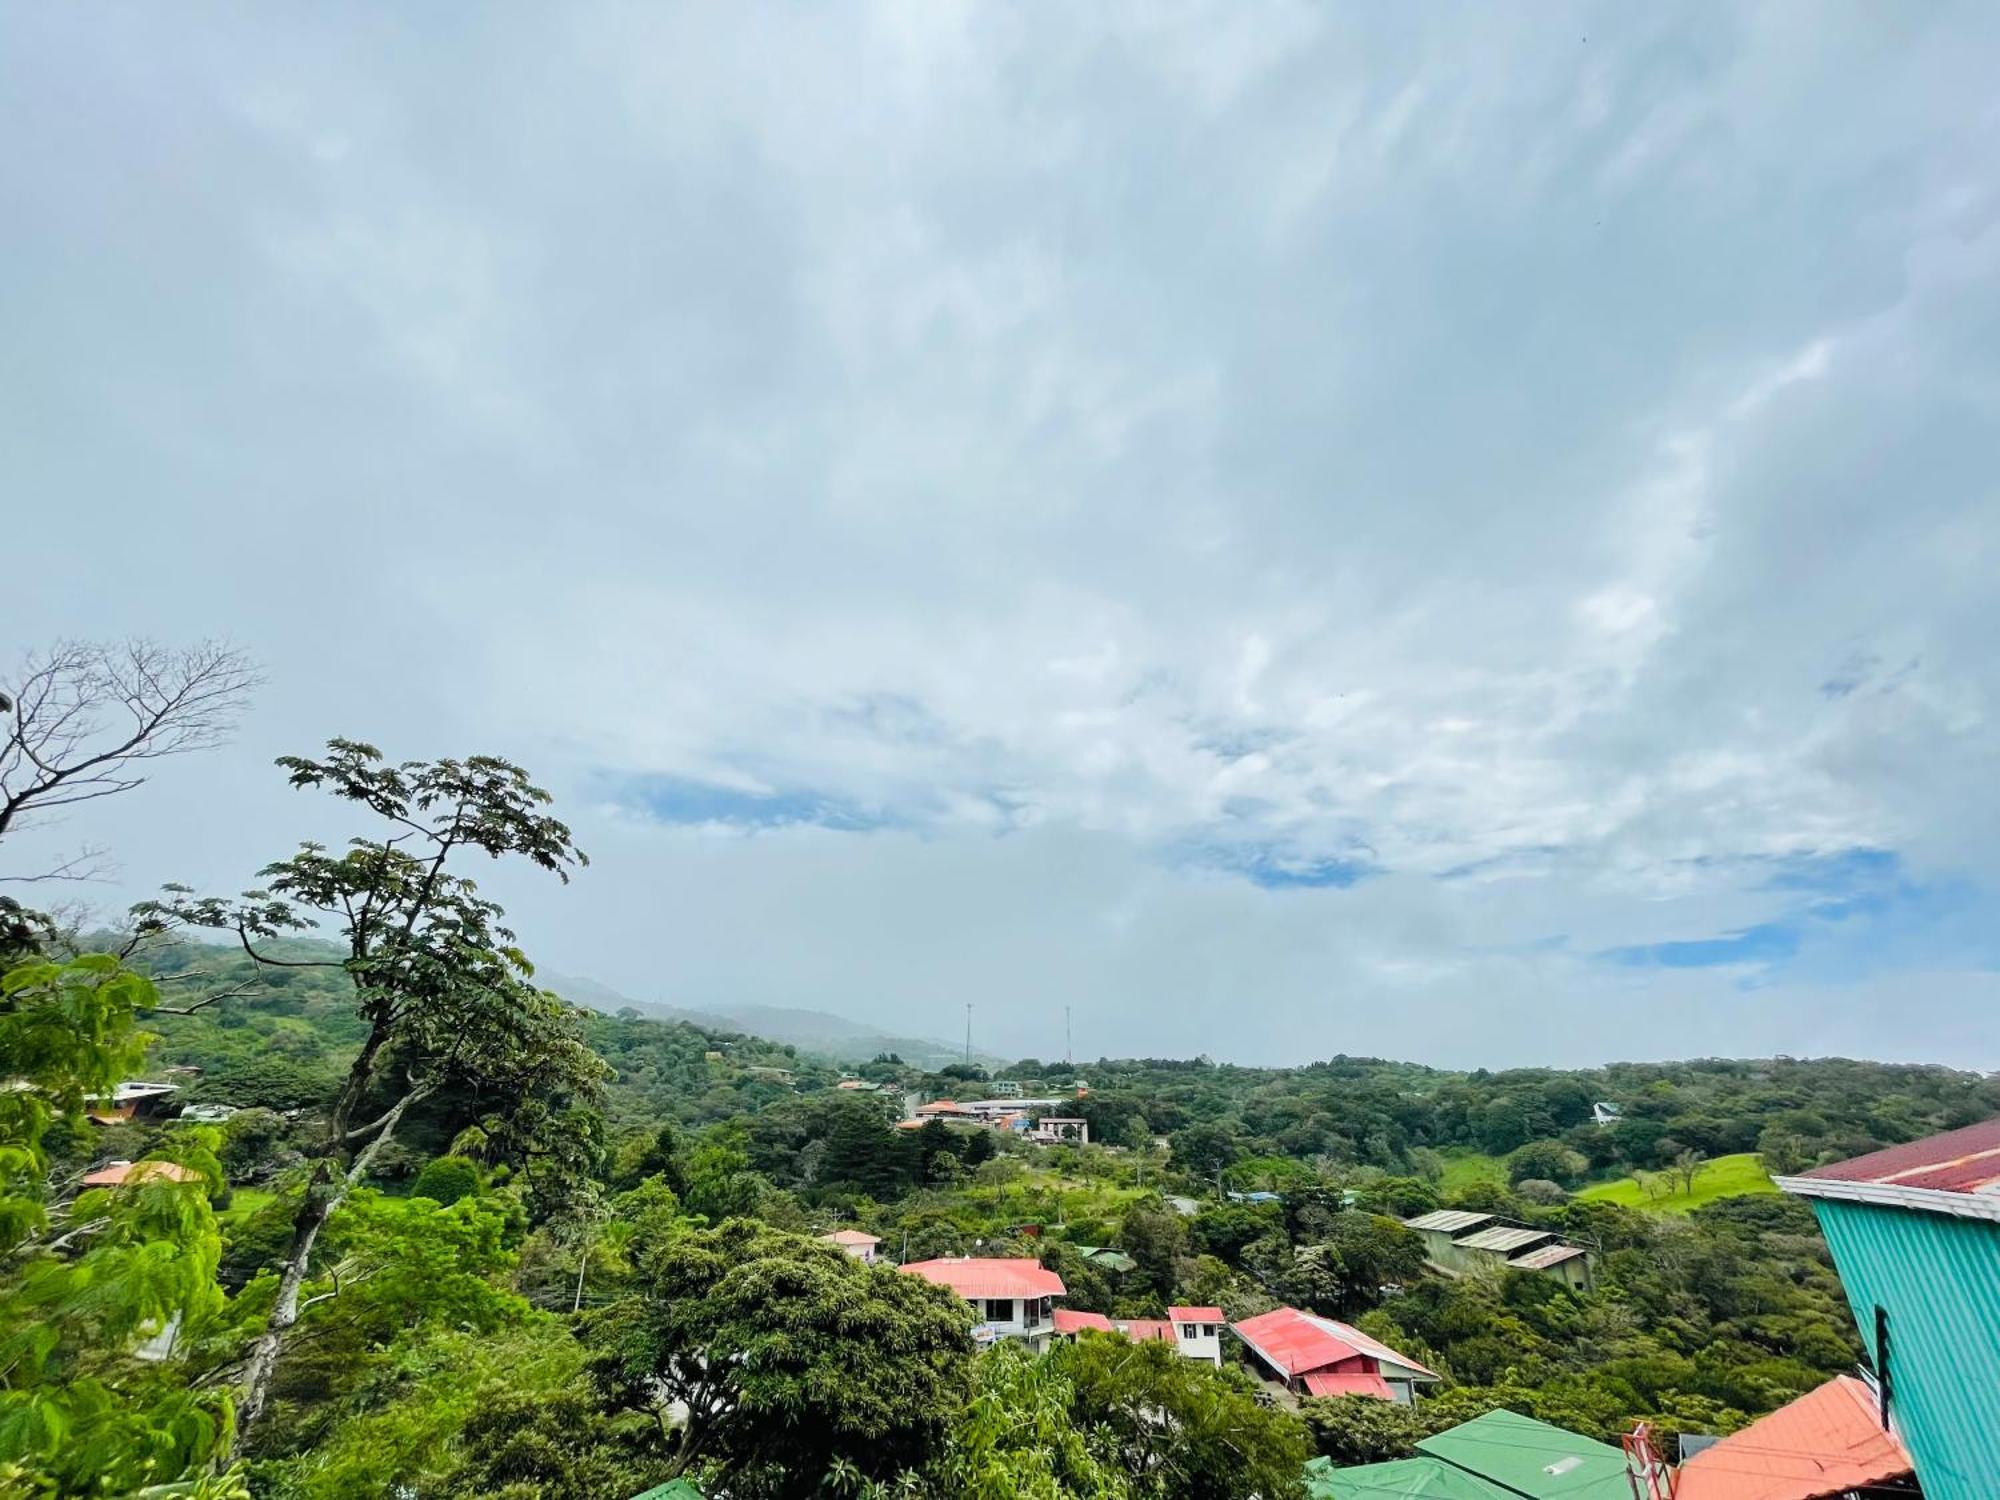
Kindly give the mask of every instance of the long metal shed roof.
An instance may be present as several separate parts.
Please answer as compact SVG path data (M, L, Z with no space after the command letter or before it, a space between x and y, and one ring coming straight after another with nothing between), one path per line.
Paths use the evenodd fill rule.
M1454 1241L1460 1247L1511 1254L1554 1237L1552 1232L1546 1230L1498 1226Z
M1439 1231L1456 1234L1493 1220L1493 1214L1464 1210L1437 1210L1404 1222L1407 1228L1420 1231Z

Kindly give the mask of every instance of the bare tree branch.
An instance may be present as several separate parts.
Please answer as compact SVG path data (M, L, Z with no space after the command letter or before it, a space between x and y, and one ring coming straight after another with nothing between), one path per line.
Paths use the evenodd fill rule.
M261 675L246 654L225 643L211 641L175 648L137 639L119 643L64 641L24 659L11 690L0 693L0 840L38 814L124 792L144 784L149 761L212 747L225 741Z

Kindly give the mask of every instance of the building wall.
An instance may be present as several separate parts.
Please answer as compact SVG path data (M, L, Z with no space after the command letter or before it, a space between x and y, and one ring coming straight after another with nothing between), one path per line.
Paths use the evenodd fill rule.
M1989 1500L2000 1491L2000 1469L1994 1456L1993 1434L2000 1431L2000 1223L1859 1203L1813 1199L1812 1204L1833 1255L1863 1342L1873 1351L1876 1306L1888 1312L1892 1412L1899 1435L1911 1453L1926 1500Z

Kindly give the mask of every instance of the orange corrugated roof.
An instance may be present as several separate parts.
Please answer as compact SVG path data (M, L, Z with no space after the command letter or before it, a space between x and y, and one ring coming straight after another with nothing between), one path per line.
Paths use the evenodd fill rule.
M1911 1473L1913 1464L1897 1438L1881 1426L1876 1398L1864 1382L1842 1375L1694 1456L1679 1469L1676 1500L1816 1500Z
M144 1161L136 1163L115 1162L104 1168L86 1175L80 1180L84 1186L118 1186L159 1179L177 1182L195 1182L201 1180L198 1172L176 1163L161 1161Z

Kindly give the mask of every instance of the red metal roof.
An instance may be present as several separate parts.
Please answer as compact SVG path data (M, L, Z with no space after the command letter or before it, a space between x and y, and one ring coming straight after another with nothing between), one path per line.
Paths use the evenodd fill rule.
M1911 1473L1911 1460L1896 1438L1881 1427L1874 1394L1861 1380L1842 1375L1690 1458L1680 1469L1675 1492L1678 1500L1819 1500Z
M1053 1328L1058 1335L1074 1334L1084 1329L1090 1329L1109 1333L1116 1331L1108 1318L1104 1314L1063 1309L1056 1309L1053 1314Z
M1131 1341L1149 1341L1176 1342L1172 1323L1162 1320L1132 1319L1120 1319L1116 1326Z
M1223 1314L1219 1307L1170 1306L1167 1310L1169 1319L1176 1322L1198 1322L1221 1323Z
M137 1163L115 1162L104 1168L86 1175L81 1180L83 1186L117 1186L157 1179L179 1182L194 1182L200 1180L200 1173L176 1163L161 1161L144 1161Z
M1385 1380L1377 1373L1350 1373L1318 1372L1305 1375L1302 1379L1308 1394L1317 1397L1358 1395L1393 1401L1393 1395Z
M1866 1183L1964 1193L1976 1192L2000 1181L2000 1115L1986 1121L1806 1172L1802 1176L1807 1179Z
M934 1259L901 1266L902 1271L920 1276L934 1284L947 1287L963 1297L996 1299L1035 1298L1067 1295L1060 1277L1032 1260L999 1258Z
M1433 1373L1412 1359L1367 1336L1349 1325L1291 1308L1283 1308L1231 1325L1234 1331L1288 1377L1322 1369L1358 1357L1384 1361L1436 1378Z

